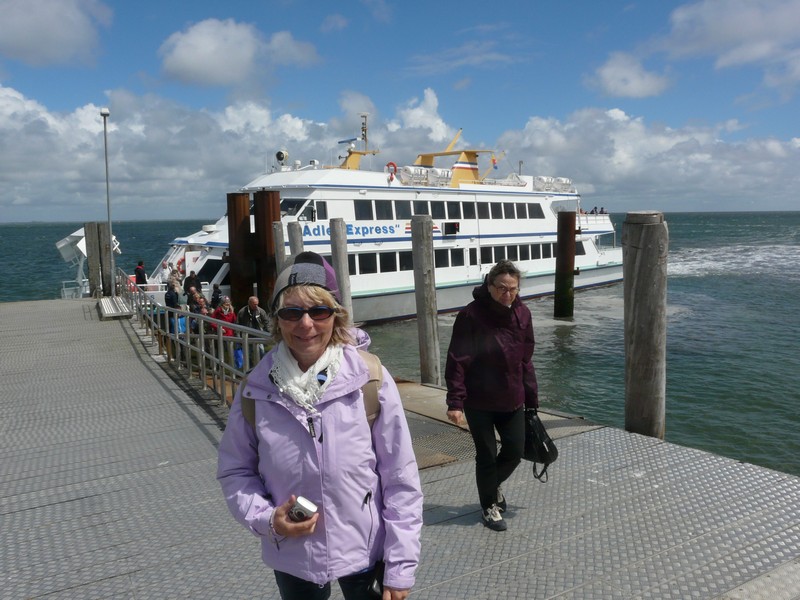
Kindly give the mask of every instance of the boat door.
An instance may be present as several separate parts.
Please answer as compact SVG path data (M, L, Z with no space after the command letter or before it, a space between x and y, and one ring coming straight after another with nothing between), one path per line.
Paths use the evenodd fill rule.
M184 263L185 275L188 276L192 270L198 272L198 262L202 253L201 251L186 251L184 254Z

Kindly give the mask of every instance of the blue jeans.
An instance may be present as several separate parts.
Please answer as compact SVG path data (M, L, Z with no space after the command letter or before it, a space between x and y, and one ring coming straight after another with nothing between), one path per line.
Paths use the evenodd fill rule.
M485 510L495 503L497 498L497 489L505 480L509 478L521 461L524 450L525 435L524 422L524 409L520 408L512 412L497 412L465 408L464 412L476 449L476 480L481 507ZM498 454L495 429L500 438L500 450Z
M326 600L330 598L331 590L330 583L319 585L299 578L284 572L274 571L276 580L282 600ZM338 582L344 596L345 600L371 600L380 599L381 595L377 595L370 588L375 578L375 566L362 572L339 578Z

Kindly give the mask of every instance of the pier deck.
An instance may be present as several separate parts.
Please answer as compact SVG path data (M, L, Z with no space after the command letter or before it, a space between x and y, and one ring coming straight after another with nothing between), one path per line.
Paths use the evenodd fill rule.
M257 540L235 523L228 513L215 479L216 451L225 414L154 359L153 350L139 338L136 320L101 321L94 300L0 303L0 409L0 598L90 599L278 598L272 574L262 565ZM412 599L504 598L655 598L800 599L800 478L696 450L557 415L545 415L561 452L546 485L534 480L525 462L504 486L509 504L506 533L491 532L480 524L468 434L434 418L443 411L441 390L403 383L402 390L420 463L435 465L421 471L425 501L422 559ZM335 585L333 598L342 598Z

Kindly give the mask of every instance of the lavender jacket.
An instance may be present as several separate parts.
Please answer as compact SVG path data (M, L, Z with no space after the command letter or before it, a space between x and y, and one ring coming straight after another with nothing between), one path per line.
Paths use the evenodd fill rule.
M353 346L345 346L341 368L316 406L319 414L311 415L282 394L268 376L273 364L273 352L268 353L252 371L245 385L238 390L219 449L217 477L233 517L262 540L262 559L268 567L320 584L366 569L382 558L386 563L384 585L399 589L412 588L419 559L423 501L418 471L399 391L385 368L379 395L381 410L371 432L366 417L361 388L368 379L368 368ZM321 517L312 536L288 538L276 544L270 532L269 519L275 507L286 502L291 494L304 496L319 506ZM255 399L256 430L243 419L240 398L242 393Z

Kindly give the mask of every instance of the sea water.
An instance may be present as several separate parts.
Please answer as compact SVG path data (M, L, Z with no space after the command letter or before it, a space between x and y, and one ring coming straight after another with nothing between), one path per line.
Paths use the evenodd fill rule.
M800 475L800 269L800 212L775 213L664 213L669 227L666 422L666 440ZM536 346L534 357L542 406L580 415L594 422L616 427L624 427L624 393L623 286L617 285L576 293L573 321L554 320L552 298L529 301L534 318ZM0 225L0 250L3 260L0 302L59 298L61 281L74 278L74 270L63 262L54 244L82 226L78 223ZM195 232L211 220L113 223L113 230L124 252L115 263L131 273L138 260L144 260L148 274L154 270L173 238ZM415 321L367 327L375 350L395 377L419 381L419 361ZM446 353L454 316L445 314L439 318L442 362ZM619 235L625 215L613 215Z

